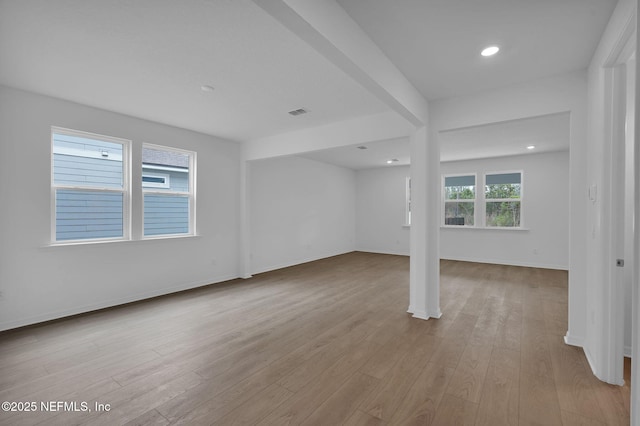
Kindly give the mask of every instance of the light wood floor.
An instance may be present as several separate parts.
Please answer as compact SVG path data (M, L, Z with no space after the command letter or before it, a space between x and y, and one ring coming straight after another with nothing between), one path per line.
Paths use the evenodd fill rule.
M567 273L547 270L446 261L441 262L441 320L415 320L405 313L408 302L408 257L353 253L259 275L247 281L239 280L11 332L0 334L0 401L47 401L88 402L91 412L62 412L0 413L0 425L140 424L379 425L534 425L629 425L629 388L606 385L592 376L582 351L562 343L567 327ZM110 412L95 412L94 403L110 404Z

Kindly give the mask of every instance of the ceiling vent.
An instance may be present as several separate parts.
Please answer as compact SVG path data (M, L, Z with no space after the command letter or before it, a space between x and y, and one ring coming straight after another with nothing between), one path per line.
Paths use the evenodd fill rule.
M288 112L288 114L293 115L291 116L296 116L304 114L306 114L308 111L303 108L301 108L299 109L293 110Z

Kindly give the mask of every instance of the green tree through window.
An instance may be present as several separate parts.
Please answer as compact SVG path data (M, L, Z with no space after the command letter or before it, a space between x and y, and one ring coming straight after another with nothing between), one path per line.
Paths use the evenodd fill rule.
M474 225L476 189L475 182L475 175L467 175L465 176L449 176L444 178L444 196L445 200L444 207L444 217L445 225L465 226L464 225L470 226Z
M488 174L485 179L485 218L486 226L491 227L519 227L521 220L520 216L521 208L521 173L516 173Z

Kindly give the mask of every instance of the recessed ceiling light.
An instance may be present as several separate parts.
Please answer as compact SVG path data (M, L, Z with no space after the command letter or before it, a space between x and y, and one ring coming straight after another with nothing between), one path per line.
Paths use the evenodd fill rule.
M389 159L391 160L387 160L386 163L388 164L392 164L399 161L398 159Z
M534 145L530 145L526 147L528 150L532 150L536 148L535 147Z
M500 50L499 47L495 46L489 46L482 50L481 55L486 57L495 55Z
M201 88L202 91L207 92L211 92L215 90L216 89L212 86L208 85L202 85Z

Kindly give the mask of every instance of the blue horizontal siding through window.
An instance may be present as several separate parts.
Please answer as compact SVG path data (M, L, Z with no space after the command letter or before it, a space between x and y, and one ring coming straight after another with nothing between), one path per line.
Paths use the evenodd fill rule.
M184 234L189 233L189 197L180 195L172 195L144 194L144 236L176 234Z
M123 237L123 194L98 191L63 189L57 189L56 194L56 241L62 241L84 239Z
M54 143L54 147L61 147L85 150L90 151L95 151L106 150L121 155L123 150L121 144L87 137L70 135L61 133L54 133L53 137Z
M122 188L123 184L123 165L122 161L114 161L106 159L70 156L58 154L54 154L54 183L61 185L87 185L111 188Z

